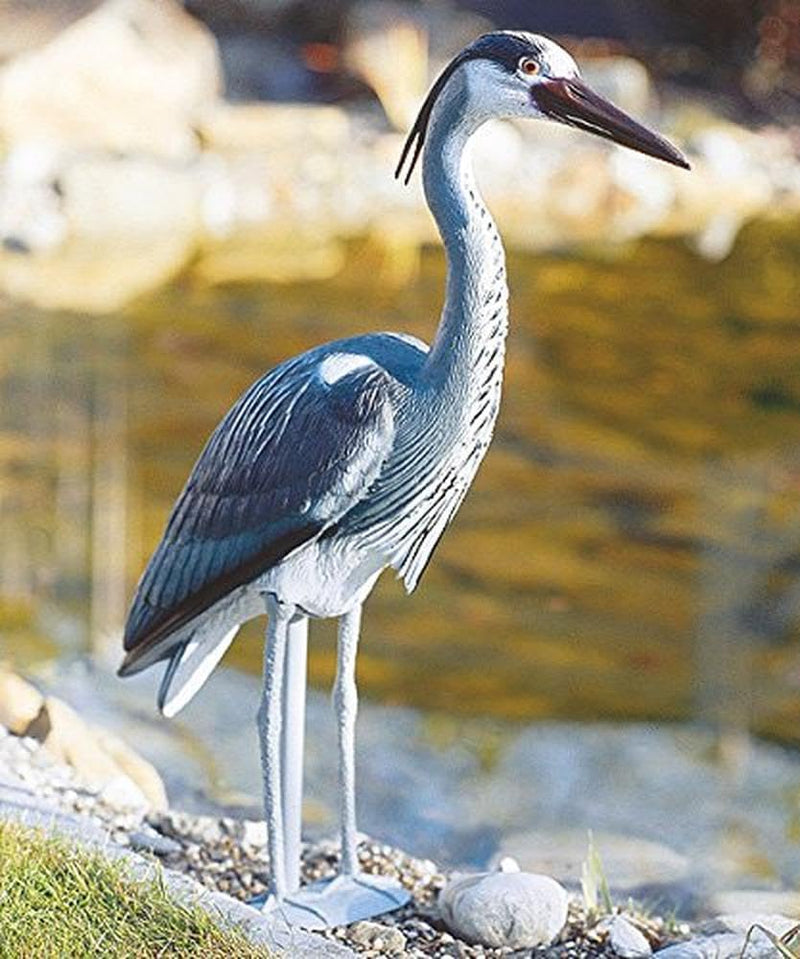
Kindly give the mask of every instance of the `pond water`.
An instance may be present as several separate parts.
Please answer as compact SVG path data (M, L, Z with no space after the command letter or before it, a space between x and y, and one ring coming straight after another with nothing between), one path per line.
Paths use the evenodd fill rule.
M745 229L729 259L715 265L697 258L681 243L651 240L612 255L510 257L512 318L505 394L496 439L473 488L413 598L387 573L367 606L358 673L363 696L377 704L418 708L422 713L527 722L540 719L661 721L698 718L737 735L751 730L786 743L800 743L800 230L797 224L759 223ZM318 282L210 286L196 270L117 314L88 317L5 303L0 309L0 652L26 668L89 650L115 660L128 599L192 462L224 410L263 369L320 341L375 329L398 329L430 340L441 300L444 265L439 250L410 251L403 270L374 244L353 242L336 277ZM335 661L332 630L321 623L311 636L310 677L319 689L330 685ZM261 664L262 623L242 632L225 661L235 669L257 674Z

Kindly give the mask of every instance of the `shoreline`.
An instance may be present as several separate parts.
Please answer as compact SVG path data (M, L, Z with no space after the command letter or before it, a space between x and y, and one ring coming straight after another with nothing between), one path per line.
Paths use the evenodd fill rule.
M221 922L243 927L254 942L265 943L289 956L404 955L414 957L489 959L510 954L510 950L488 948L457 939L445 926L437 898L449 879L434 862L415 858L398 849L364 837L358 850L363 870L396 876L413 893L410 905L371 922L362 922L328 931L322 936L294 931L286 941L287 927L273 924L242 902L265 889L268 877L264 823L251 820L198 815L167 808L157 813L143 804L125 807L108 800L99 789L90 787L69 767L55 760L38 740L12 734L0 728L0 820L12 819L72 837L78 844L101 849L109 856L131 858L140 875L151 874L156 861L164 868L165 881L178 899L195 901L219 916ZM524 951L524 955L557 959L592 959L619 954L611 946L611 926L616 916L643 934L654 953L670 959L710 954L687 949L743 945L747 931L755 920L781 934L795 922L787 917L749 915L708 917L692 924L650 914L632 902L587 910L579 895L571 894L567 926L551 946ZM328 839L303 846L302 874L305 882L334 874L338 860L337 842Z
M242 901L267 889L268 869L263 822L206 816L171 810L152 812L146 806L119 808L85 785L72 770L48 756L46 748L30 737L15 737L0 726L0 765L5 771L0 778L0 820L11 820L69 837L79 845L100 849L111 858L123 857L139 865L135 870L141 877L152 873L154 860L162 865L166 884L177 899L197 901L203 908L218 912L221 921L241 927L253 941L285 950L285 928L275 927ZM304 956L303 947L316 948L307 956L346 956L335 948L340 945L366 955L457 956L467 959L493 959L509 952L460 941L445 929L436 900L447 879L432 861L415 858L396 848L362 837L358 854L364 872L395 876L414 894L410 905L375 920L329 930L322 935L293 933L287 956ZM601 956L607 953L601 915L592 922L574 898L565 930L547 954L555 956ZM338 861L338 844L330 839L303 846L302 877L305 882L334 875ZM656 945L665 945L688 933L688 925L669 930L663 920L634 912L628 914Z

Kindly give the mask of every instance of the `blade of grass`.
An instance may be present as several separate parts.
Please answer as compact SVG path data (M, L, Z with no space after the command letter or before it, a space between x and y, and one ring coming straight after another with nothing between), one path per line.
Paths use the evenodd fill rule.
M586 858L582 864L581 871L581 886L584 905L588 913L597 913L602 908L602 912L609 913L613 912L613 903L599 852L595 844L591 829L588 833L588 846Z
M800 951L797 947L800 934L800 924L787 931L784 935L779 938L763 926L757 923L749 927L739 959L746 959L746 953L755 932L759 931L768 938L778 951L782 959L800 959Z

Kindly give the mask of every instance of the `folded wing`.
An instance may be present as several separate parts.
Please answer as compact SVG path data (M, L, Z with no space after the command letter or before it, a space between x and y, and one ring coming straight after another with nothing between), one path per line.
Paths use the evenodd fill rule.
M130 611L124 638L125 658L119 672L128 675L172 654L176 634L229 593L254 579L334 523L365 496L391 449L394 435L393 401L398 383L379 365L365 356L336 352L334 343L326 350L312 351L283 364L260 379L237 401L211 436L174 507L162 539L140 580Z

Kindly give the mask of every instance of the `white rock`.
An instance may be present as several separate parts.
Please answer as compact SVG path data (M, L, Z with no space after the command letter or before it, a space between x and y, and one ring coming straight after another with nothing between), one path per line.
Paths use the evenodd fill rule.
M26 732L40 742L51 756L72 768L83 782L95 790L108 804L121 808L165 808L167 803L163 784L156 770L118 738L107 732L98 730L88 724L65 702L54 696L46 696L38 713Z
M242 827L243 832L242 839L243 844L252 847L260 848L266 846L267 842L267 831L266 822L262 820L258 821L252 820L243 820Z
M68 223L70 236L94 239L100 242L145 239L164 235L172 231L193 236L200 230L202 189L197 165L186 167L173 166L151 157L135 157L117 158L105 156L84 157L63 166L59 180L63 196L63 210Z
M461 938L493 948L523 949L551 943L566 923L568 900L567 892L559 883L547 876L518 872L498 872L454 878L441 892L439 902L443 920L449 929Z
M103 783L98 792L99 797L112 807L122 810L134 810L147 809L148 801L137 785L125 775L120 774Z
M652 954L652 949L649 942L643 933L622 916L615 916L607 923L609 944L619 959L642 959Z

